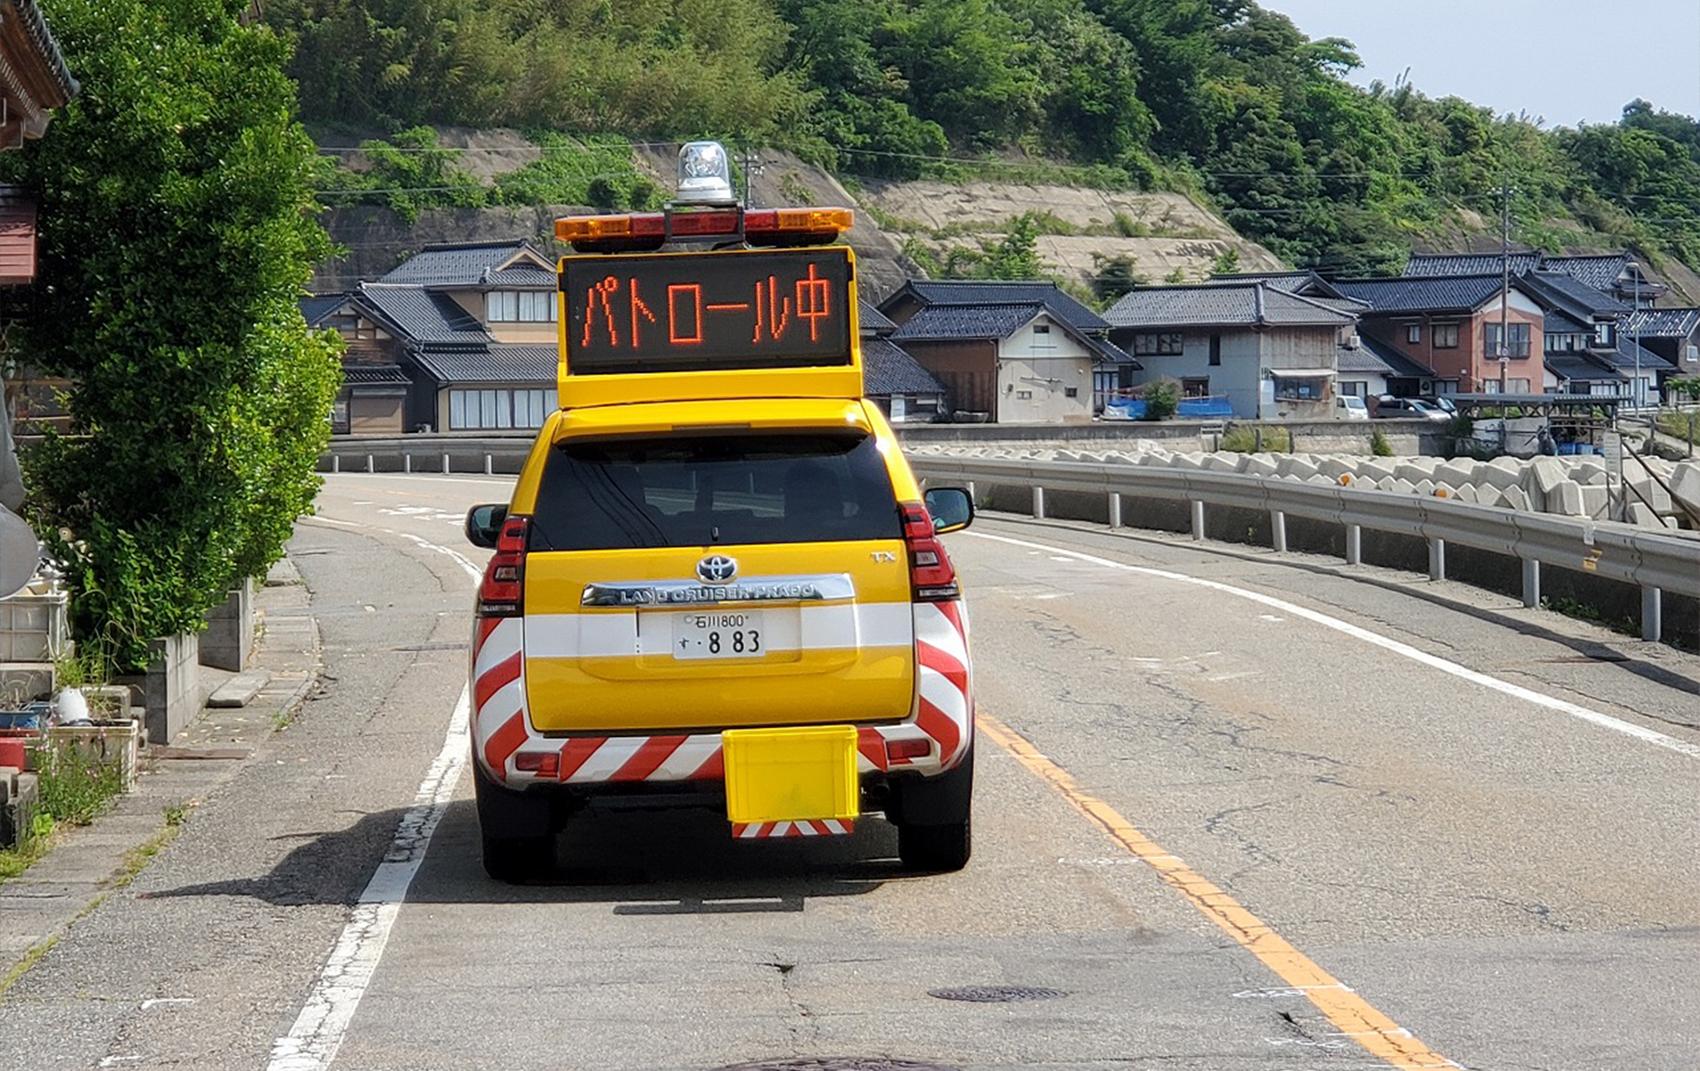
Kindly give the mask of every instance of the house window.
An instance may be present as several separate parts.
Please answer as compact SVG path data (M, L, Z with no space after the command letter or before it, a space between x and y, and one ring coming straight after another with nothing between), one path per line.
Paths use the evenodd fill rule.
M1509 339L1505 355L1512 358L1527 358L1530 353L1530 325L1526 323L1509 323ZM1495 323L1484 324L1484 353L1490 360L1499 357L1501 324Z
M554 291L491 291L486 294L487 320L491 322L517 322L540 323L554 322L557 318L557 306Z
M1524 378L1512 378L1507 380L1507 392L1513 394L1526 394L1530 393L1531 380Z
M1458 347L1459 333L1458 323L1440 323L1433 325L1431 333L1431 345L1437 349L1453 349Z
M1368 381L1342 380L1337 383L1338 393L1345 396L1366 397Z
M1019 400L1031 400L1032 396L1032 390L1018 390L1015 397Z
M1048 335L1050 332L1050 326L1047 324L1035 324L1032 331L1037 335L1039 334Z
M1079 392L1077 387L1066 387L1064 390L1065 397L1070 398L1077 398Z
M1187 398L1202 398L1209 396L1209 377L1188 377L1182 379L1182 397Z
M1146 333L1134 335L1134 354L1140 356L1159 356L1182 355L1184 346L1184 335L1180 333Z
M540 428L550 409L550 391L539 389L450 390L450 409L448 430L465 430L519 428Z
M1326 394L1326 381L1320 378L1282 376L1275 379L1275 393L1277 398L1292 400L1321 400Z
M1421 341L1421 328L1419 324L1412 323L1407 326L1407 342L1410 344L1419 344Z
M1212 334L1209 339L1208 364L1211 366L1219 366L1221 363L1221 336L1218 334Z

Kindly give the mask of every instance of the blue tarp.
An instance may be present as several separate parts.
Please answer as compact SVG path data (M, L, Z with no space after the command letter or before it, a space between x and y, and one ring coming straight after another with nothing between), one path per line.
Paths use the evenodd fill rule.
M1234 415L1230 404L1226 396L1207 396L1209 397L1187 398L1178 401L1177 415L1185 417L1230 417Z
M1181 399L1177 406L1176 416L1190 418L1231 418L1234 414L1228 400L1224 395ZM1144 419L1146 412L1145 401L1141 398L1109 398L1105 404L1105 417L1113 419Z

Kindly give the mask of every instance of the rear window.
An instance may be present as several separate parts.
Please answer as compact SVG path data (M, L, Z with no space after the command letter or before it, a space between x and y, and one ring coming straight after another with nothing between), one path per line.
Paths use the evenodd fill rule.
M859 434L792 434L572 440L555 447L545 463L530 531L530 550L547 551L900 539L901 523L886 467L873 437Z

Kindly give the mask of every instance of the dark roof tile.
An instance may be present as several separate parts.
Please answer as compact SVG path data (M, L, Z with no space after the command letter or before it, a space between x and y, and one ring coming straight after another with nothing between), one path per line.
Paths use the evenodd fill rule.
M1052 282L956 280L912 280L880 304L882 308L890 307L904 293L911 293L927 306L979 306L1001 304L1041 304L1061 320L1082 331L1102 331L1108 326L1098 314Z
M904 350L883 338L873 338L863 341L862 348L864 366L865 394L872 396L888 396L894 394L943 394L945 389L932 374Z
M1592 334L1593 329L1591 323L1584 321L1561 310L1553 309L1544 314L1543 330L1546 335L1561 334Z
M414 359L439 380L450 383L501 383L553 388L557 383L557 349L553 344L492 344L485 346L460 346L428 345L413 352Z
M1624 382L1628 378L1615 370L1598 364L1581 354L1546 354L1544 361L1545 368L1561 379L1569 381L1591 381Z
M1114 328L1240 326L1343 326L1355 322L1356 314L1327 305L1321 300L1302 297L1263 282L1234 285L1225 283L1167 287L1141 287L1129 292L1105 313L1105 318Z
M858 299L858 310L860 331L864 334L888 335L896 329L896 324L881 312L877 306L869 301Z
M1435 372L1430 368L1407 356L1396 348L1381 341L1365 335L1360 335L1360 345L1388 366L1392 375L1403 378L1435 378Z
M1503 283L1500 275L1479 274L1463 276L1407 277L1376 279L1336 280L1334 285L1344 296L1366 301L1376 313L1431 312L1461 313L1474 310L1496 295Z
M502 265L528 251L535 252L524 239L492 242L430 245L383 276L380 282L428 285L449 285L476 286Z
M412 381L399 366L394 364L374 365L345 364L342 368L344 383L350 385L407 385Z
M356 300L380 314L407 341L416 342L469 344L486 342L490 337L480 322L447 295L415 286L367 283L357 292Z
M307 295L297 301L308 327L317 327L344 305L348 299L347 294L335 294L333 295Z
M959 305L935 305L923 308L891 334L893 341L927 341L1004 339L1038 316L1043 309L1039 303L1025 304Z
M1631 311L1629 306L1579 278L1560 271L1533 271L1523 276L1546 302L1556 304L1575 317L1610 318Z
M1502 272L1502 255L1497 253L1445 254L1426 254L1412 253L1404 270L1404 277L1425 277L1486 274ZM1539 251L1513 252L1509 257L1511 274L1516 275L1541 267L1543 257Z
M1630 313L1624 325L1624 330L1646 337L1683 339L1693 335L1700 326L1700 308L1667 308L1663 309L1644 309Z

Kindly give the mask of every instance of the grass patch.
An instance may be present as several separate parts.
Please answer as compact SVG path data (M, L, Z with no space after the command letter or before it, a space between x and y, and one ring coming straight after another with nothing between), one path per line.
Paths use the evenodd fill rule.
M32 946L19 961L0 980L0 994L3 994L25 974L58 943L61 935L55 934Z
M1562 615L1602 626L1612 631L1635 637L1640 637L1640 626L1635 620L1628 618L1611 619L1604 615L1598 608L1570 597L1542 598L1541 603L1542 608Z
M110 881L109 887L115 889L129 885L141 871L145 869L152 859L178 836L187 820L191 802L180 804L163 808L163 825L150 839L126 853L118 871Z
M1219 450L1244 453L1265 452L1291 452L1291 436L1287 429L1267 426L1235 424L1221 436Z
M1700 412L1667 412L1659 415L1658 420L1659 430L1665 434L1692 444L1700 444Z

